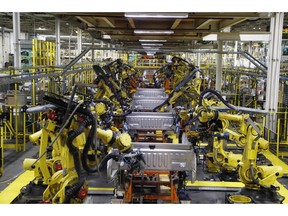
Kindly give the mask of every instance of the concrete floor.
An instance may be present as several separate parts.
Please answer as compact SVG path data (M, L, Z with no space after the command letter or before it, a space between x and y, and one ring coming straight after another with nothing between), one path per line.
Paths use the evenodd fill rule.
M4 172L2 176L1 178L0 176L0 191L1 191L9 185L15 178L16 177L23 172L24 172L23 167L23 162L25 158L37 158L38 154L39 146L36 146L28 142L26 145L26 150L25 152L21 151L16 152L14 149L5 149L4 152Z
M27 146L27 150L24 152L15 152L15 150L5 150L5 162L4 173L2 177L0 177L0 191L6 188L15 178L19 174L23 173L22 163L25 158L37 158L38 152L39 147L28 143ZM189 203L196 204L215 204L226 203L225 198L227 194L232 194L240 192L240 190L235 188L230 190L226 189L219 190L210 188L203 190L198 189L200 188L192 188L186 187L187 190L185 192L189 199ZM91 190L88 195L88 199L87 203L109 204L113 198L113 191ZM100 175L99 173L92 173L94 174L89 174L88 179L89 188L113 188L113 182L107 182L104 172ZM202 181L222 181L221 177L217 174L206 173L203 169L203 164L201 161L198 165L197 176L197 180ZM277 180L288 187L288 178L282 178Z

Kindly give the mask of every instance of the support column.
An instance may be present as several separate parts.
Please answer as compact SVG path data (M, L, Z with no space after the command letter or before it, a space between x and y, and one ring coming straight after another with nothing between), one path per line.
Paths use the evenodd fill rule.
M14 44L14 67L16 68L20 68L21 66L21 56L20 39L20 13L18 12L13 12L13 26Z
M265 110L269 112L269 114L266 119L266 127L276 133L277 120L277 116L275 113L278 109L279 85L280 68L281 52L282 37L282 33L284 14L283 12L277 12L271 18L270 31L271 35L271 39L269 44L269 48L267 64L268 68L267 72L266 93L266 97Z
M253 55L252 52L252 41L249 41L248 49L248 53L252 55ZM248 68L251 68L251 61L249 61L248 66Z
M222 83L221 85L222 79L222 53L221 53L223 50L223 41L218 41L218 52L221 52L217 54L217 58L216 75L216 82L215 89L220 92L221 92L221 87Z
M101 43L101 49L102 47L101 54L101 61L103 61L104 57L104 49L103 51L104 44L102 40Z
M238 55L234 54L234 61L233 66L235 67L237 64L236 65L237 61L237 56ZM235 41L235 45L234 50L236 53L238 50L238 41Z
M109 57L113 58L111 56L110 43L108 43L108 47L107 51L108 55L107 58L111 58Z
M94 43L94 38L92 38L92 52L91 59L93 63L95 60L95 56Z
M116 57L115 45L112 45L113 50L112 51L112 60L115 60L116 59L115 55Z
M55 27L56 43L56 64L57 66L61 64L61 59L60 54L61 56L60 37L60 19L58 18L56 18L55 23Z
M77 30L78 31L77 36L77 55L79 55L82 51L82 31L79 27ZM78 61L81 62L81 59Z
M4 69L5 61L5 27L2 27L2 66Z
M197 56L196 61L196 66L200 67L198 68L201 69L201 53L200 52L196 54L196 58ZM200 78L200 72L197 72L196 75L197 78Z

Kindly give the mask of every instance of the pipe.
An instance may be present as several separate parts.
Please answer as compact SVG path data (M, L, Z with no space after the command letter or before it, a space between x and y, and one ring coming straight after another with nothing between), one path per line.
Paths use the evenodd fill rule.
M255 179L254 175L254 171L252 163L251 163L249 168L250 172L250 174L252 181L253 184L258 184L259 182L259 180Z
M68 189L66 191L66 195L64 200L63 203L69 203L72 196L79 191L83 184L85 183L86 177L85 173L81 167L80 161L79 158L79 149L72 144L73 140L84 131L85 127L91 124L91 120L88 118L86 118L80 125L77 129L76 131L71 131L70 130L67 142L67 146L69 150L70 154L72 154L74 161L74 166L76 171L78 175L78 181Z
M55 109L56 107L57 106L50 104L46 104L48 105L42 105L33 107L27 108L26 112L29 113L36 113L43 112L47 111L51 109Z
M97 172L98 171L98 167L97 166L93 168L89 167L89 166L87 163L88 155L88 151L89 153L90 148L93 144L94 137L96 132L96 128L97 120L96 116L92 114L90 110L87 110L87 115L91 120L92 125L88 135L87 140L82 153L81 159L83 168L88 172L91 173Z
M177 92L190 81L199 70L199 68L195 67L197 68L195 68L190 72L188 76L187 76L179 83L177 85L174 90L170 93L168 97L164 102L157 106L153 109L153 112L157 111L157 109L158 109L165 105L166 104L170 105L169 101L173 96L175 91L176 92Z
M133 112L131 111L133 110L129 110L125 113L121 114L112 114L112 117L125 117Z
M226 102L222 96L216 91L211 89L207 89L205 90L202 92L201 92L199 100L199 106L202 106L202 101L206 93L207 94L208 92L212 93L218 97L218 99L219 99L229 108L233 110L235 110L235 107Z
M99 165L99 171L103 171L104 168L107 167L107 162L111 159L117 159L119 156L119 152L117 152L117 154L114 152L107 154L102 160Z

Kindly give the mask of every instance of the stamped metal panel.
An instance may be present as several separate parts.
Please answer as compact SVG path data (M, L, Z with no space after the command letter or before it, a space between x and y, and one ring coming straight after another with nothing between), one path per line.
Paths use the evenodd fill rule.
M132 129L136 130L145 129L166 130L171 130L171 128L173 124L174 119L173 118L172 113L144 112L133 112L126 117L127 126L128 124L128 129L132 130Z
M196 156L193 150L189 150L167 149L145 149L140 149L143 154L144 159L146 164L142 163L142 170L157 171L187 171L189 174L189 178L193 183L196 179L196 170L197 166L196 161ZM117 172L117 170L125 170L129 169L125 163L117 162L111 159L110 159L107 165L107 173L109 178L112 178ZM138 150L140 148L133 150Z
M146 142L131 142L132 148L138 149L136 148L147 149L166 149L183 150L191 150L193 148L191 143L187 144L179 143L164 143Z
M164 88L159 89L151 88L137 88L136 93L135 91L134 97L163 97L167 97L167 95Z
M132 110L140 110L151 111L156 107L161 104L167 99L165 98L158 98L152 97L154 98L148 97L144 97L142 98L134 98L132 101L131 106Z

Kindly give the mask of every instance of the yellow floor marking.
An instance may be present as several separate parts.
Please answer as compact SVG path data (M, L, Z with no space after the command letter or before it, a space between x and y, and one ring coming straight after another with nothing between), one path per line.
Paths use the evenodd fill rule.
M26 171L22 174L7 187L0 193L0 204L10 204L20 193L21 188L29 183L34 177L34 171Z

